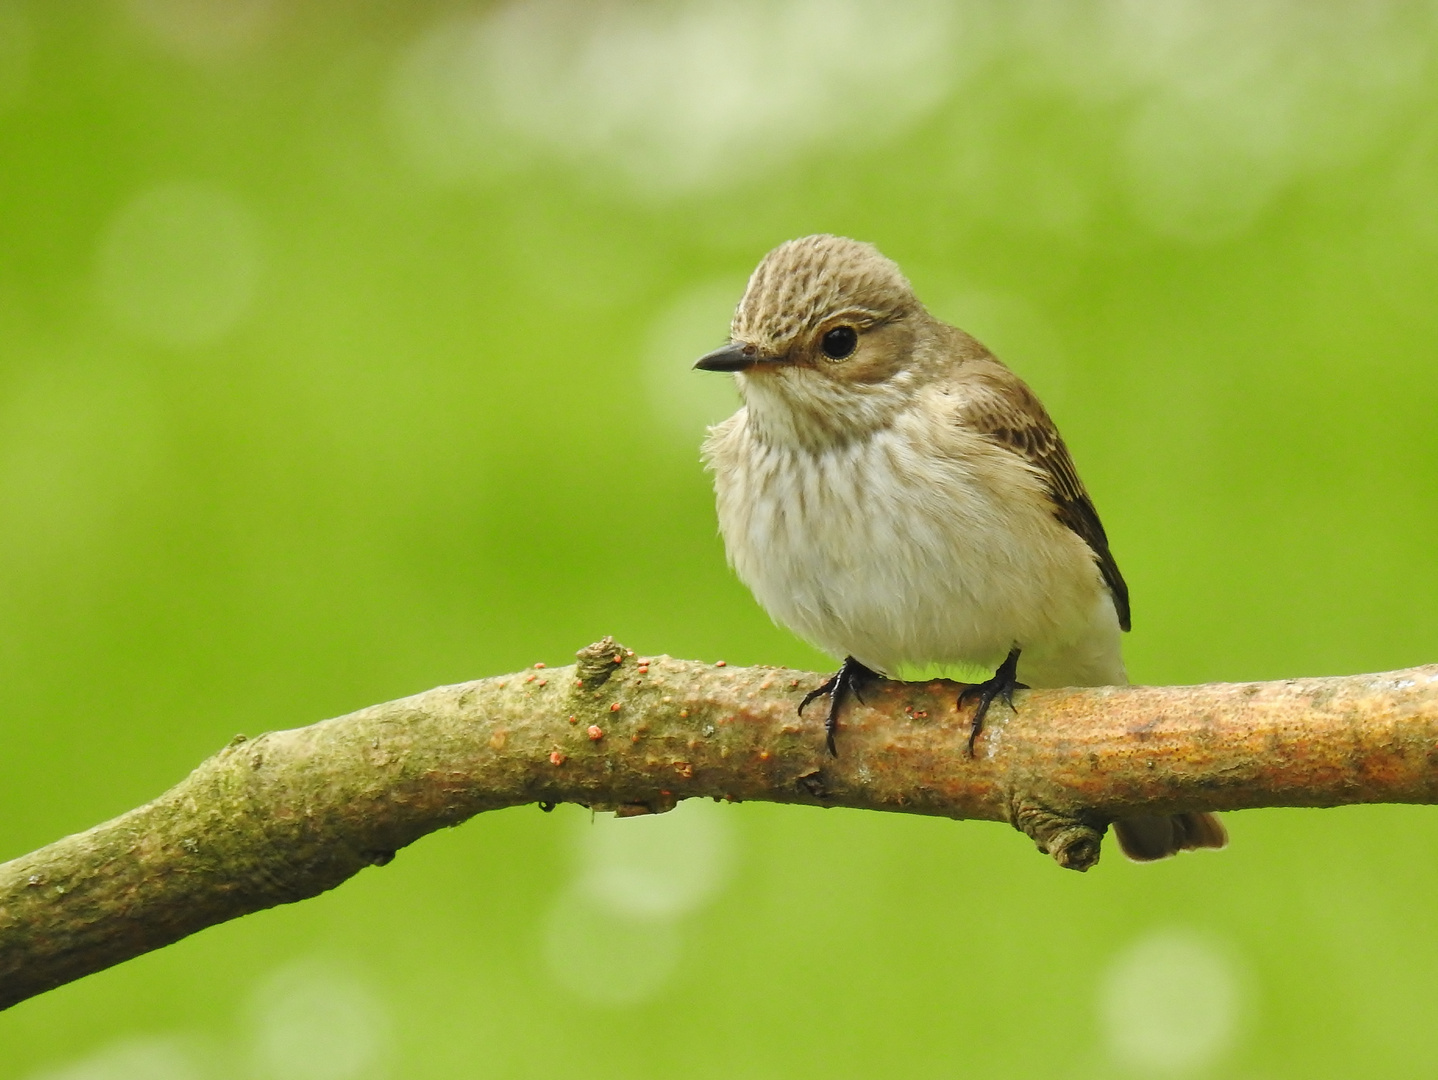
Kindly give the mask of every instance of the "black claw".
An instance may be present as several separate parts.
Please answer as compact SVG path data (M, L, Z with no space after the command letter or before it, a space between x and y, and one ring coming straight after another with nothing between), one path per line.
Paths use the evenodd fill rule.
M972 719L968 741L968 755L973 758L976 739L982 730L985 717L992 702L996 699L1001 699L1014 710L1013 694L1016 689L1029 689L1028 685L1017 682L1016 675L1020 649L1015 646L996 671L993 677L985 682L968 686L960 693L957 704L960 709L971 699L978 699L978 704Z
M805 694L798 707L798 712L802 716L804 709L815 699L831 692L837 687L839 681L840 673L836 673L818 687Z
M852 657L846 657L839 670L819 687L807 693L801 701L798 710L801 716L805 707L815 699L826 694L830 696L830 706L825 722L826 746L831 756L838 757L835 738L838 725L838 716L845 697L851 694L863 704L860 690L863 683L881 676Z

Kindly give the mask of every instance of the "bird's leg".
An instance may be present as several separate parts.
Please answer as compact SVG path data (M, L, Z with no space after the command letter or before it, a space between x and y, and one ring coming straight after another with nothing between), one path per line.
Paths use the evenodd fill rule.
M968 741L968 756L973 757L975 742L983 727L983 722L991 703L999 697L1014 710L1012 696L1015 689L1030 689L1027 685L1018 682L1016 676L1020 648L1014 647L992 677L984 682L968 686L960 693L957 704L960 709L971 699L977 699L978 703L972 720Z
M830 698L830 706L825 723L827 748L831 755L837 757L835 737L838 725L838 715L846 695L851 694L862 703L861 688L864 683L882 677L849 655L843 661L838 671L820 686L806 694L798 708L801 717L805 707L818 697L828 694Z

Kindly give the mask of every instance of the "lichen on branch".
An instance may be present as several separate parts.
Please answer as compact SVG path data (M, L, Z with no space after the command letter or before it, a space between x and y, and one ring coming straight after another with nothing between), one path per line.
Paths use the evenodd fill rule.
M426 834L484 811L527 803L573 802L626 815L662 812L691 797L831 806L1010 822L1066 867L1085 871L1097 861L1108 822L1140 813L1438 800L1438 665L1373 675L1181 687L1111 687L1019 692L1015 710L993 708L972 757L967 752L969 705L959 714L956 683L877 682L844 708L836 759L826 754L821 708L802 718L796 705L823 677L807 672L639 656L607 638L580 651L577 663L447 686L306 727L236 739L161 797L124 815L0 866L0 1009L237 916L322 893Z

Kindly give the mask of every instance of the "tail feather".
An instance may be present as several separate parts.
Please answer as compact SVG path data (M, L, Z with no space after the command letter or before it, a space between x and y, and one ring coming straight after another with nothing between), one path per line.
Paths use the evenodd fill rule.
M1169 816L1146 816L1124 819L1114 823L1114 832L1125 855L1137 862L1153 861L1171 856L1181 851L1203 848L1220 849L1228 844L1226 828L1214 813L1183 813Z
M1121 629L1115 594L1100 586L1095 591L1088 628L1084 633L1065 639L1061 646L1045 648L1026 647L1019 657L1017 678L1033 688L1080 686L1125 685L1128 680L1122 658ZM1135 816L1114 822L1114 832L1125 855L1135 861L1145 862L1163 859L1185 850L1226 848L1228 841L1226 828L1214 813ZM1094 574L1093 583L1098 586L1098 576Z

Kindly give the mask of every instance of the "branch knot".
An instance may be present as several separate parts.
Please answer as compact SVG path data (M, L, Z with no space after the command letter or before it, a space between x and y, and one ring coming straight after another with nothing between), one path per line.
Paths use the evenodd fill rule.
M607 635L602 639L577 651L576 676L586 689L594 690L603 685L633 652L614 642L611 636Z
M1094 823L1085 817L1054 810L1030 799L1021 799L1014 808L1012 820L1015 828L1031 837L1040 851L1051 855L1061 867L1082 872L1096 864L1099 859L1102 839L1107 828L1107 823Z

